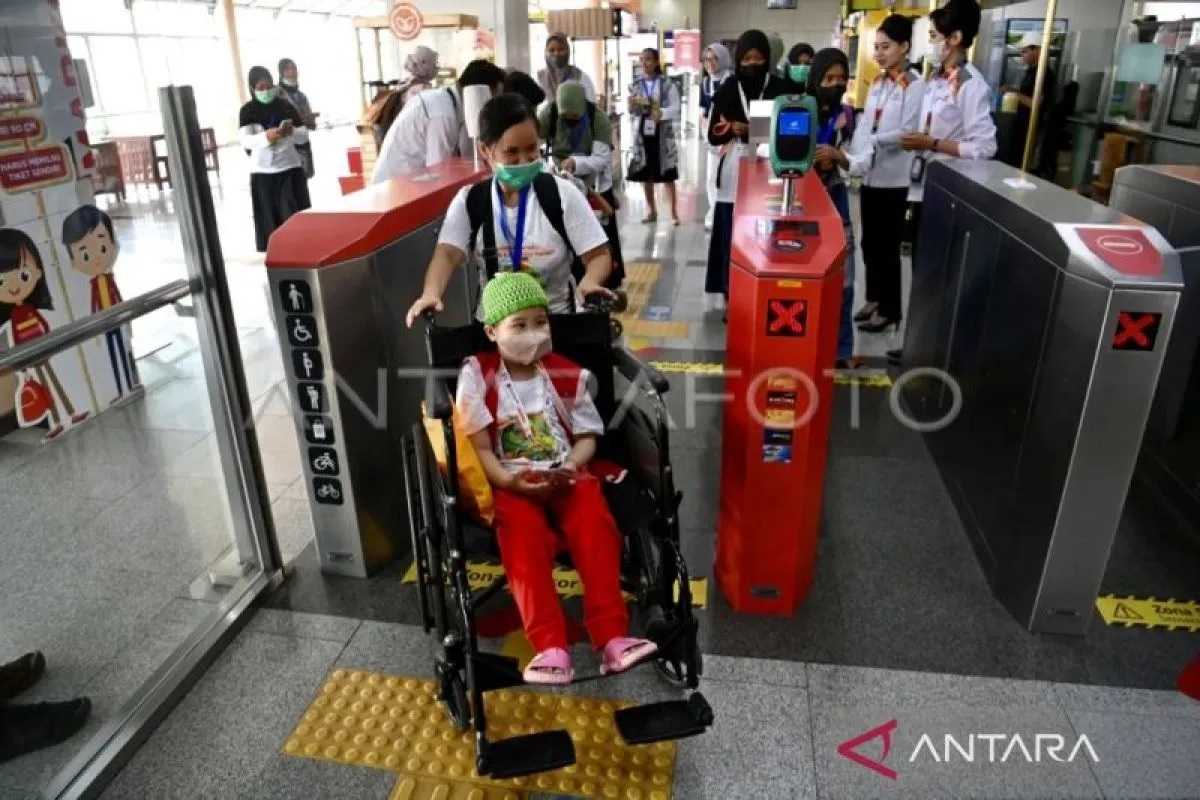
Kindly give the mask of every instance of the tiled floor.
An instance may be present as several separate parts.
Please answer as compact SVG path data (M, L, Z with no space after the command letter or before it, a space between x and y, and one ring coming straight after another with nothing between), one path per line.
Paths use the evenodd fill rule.
M864 389L856 420L844 391L837 398L817 581L807 603L789 621L733 615L714 586L701 622L706 661L705 691L719 719L712 733L680 745L675 797L1186 797L1199 795L1200 706L1169 692L1081 684L1165 688L1197 646L1186 634L1095 628L1085 642L1027 635L992 598L919 436L893 423L880 391ZM0 477L22 501L2 508L0 657L36 646L48 650L52 669L34 699L88 692L97 702L93 731L211 608L188 593L189 582L229 546L229 527L192 320L162 312L140 327L135 341L148 396L47 448L20 434L0 440ZM386 797L396 779L386 773L283 757L279 747L329 670L341 665L423 677L431 672L429 642L417 627L414 591L400 584L401 563L366 581L320 576L279 351L271 329L260 256L253 251L244 176L235 153L225 160L218 210L276 531L293 572L111 786L105 797ZM662 268L649 302L689 325L688 338L650 342L663 360L719 360L725 339L719 312L705 310L702 293L707 250L697 199L694 214L679 228L640 225L641 200L625 204L623 242L627 260L654 259ZM689 414L688 397L720 391L720 379L674 377L670 409L681 429L672 439L686 555L695 573L710 574L716 509L721 407L702 402ZM921 735L963 737L972 732L1088 734L1100 763L940 763L908 759ZM127 296L183 273L170 199L147 196L115 212ZM1186 581L1190 574L1178 555L1153 559L1140 518L1126 515L1119 544L1126 586L1158 573L1164 581ZM898 724L887 763L901 774L895 782L837 755L837 743L895 718ZM38 790L70 756L81 736L71 744L0 766L0 798ZM663 696L653 675L639 673L587 688L586 692L645 700ZM336 130L318 139L317 198L340 170ZM680 188L685 204L696 194L699 158L688 147ZM860 337L859 351L875 358L897 342L885 337ZM881 759L877 740L862 751Z

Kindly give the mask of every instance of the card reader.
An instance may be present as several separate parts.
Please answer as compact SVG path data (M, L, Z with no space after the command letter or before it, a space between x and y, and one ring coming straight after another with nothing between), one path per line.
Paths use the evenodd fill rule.
M807 95L784 95L775 99L772 120L770 144L770 158L773 171L777 177L797 177L806 173L812 166L816 143L816 131L818 112L815 98Z

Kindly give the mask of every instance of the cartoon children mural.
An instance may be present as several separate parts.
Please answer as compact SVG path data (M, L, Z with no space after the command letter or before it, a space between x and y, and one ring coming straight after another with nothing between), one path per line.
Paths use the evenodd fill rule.
M53 305L41 256L33 240L19 229L0 229L0 341L5 341L8 348L28 343L49 333L50 325L40 311L52 309ZM77 412L48 359L22 372L17 391L18 422L23 427L32 427L49 417L51 425L45 439L53 439L64 431L62 408L73 426L82 421L90 414L86 410Z
M72 269L89 277L91 286L91 313L102 311L122 301L113 273L119 247L114 236L111 218L102 210L91 204L81 206L64 219L62 229L62 241L69 253ZM140 386L133 358L126 345L123 329L117 328L105 334L109 356L118 395L114 402Z

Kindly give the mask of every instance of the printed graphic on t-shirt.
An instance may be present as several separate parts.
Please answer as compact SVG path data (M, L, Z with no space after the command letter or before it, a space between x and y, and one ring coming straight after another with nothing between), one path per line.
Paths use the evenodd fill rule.
M558 459L560 444L554 435L544 413L532 414L529 418L532 436L527 437L519 424L514 420L503 424L500 430L499 441L502 461L506 461L522 459L537 462L552 462Z

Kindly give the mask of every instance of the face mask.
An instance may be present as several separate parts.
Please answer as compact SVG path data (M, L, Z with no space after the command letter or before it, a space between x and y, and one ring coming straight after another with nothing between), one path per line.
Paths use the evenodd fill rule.
M295 87L298 85L298 81L295 79L281 78L280 83L287 86L291 87Z
M817 97L820 108L833 108L840 104L845 94L846 87L844 84L830 87L819 87L817 90Z
M940 65L944 59L946 51L946 46L944 41L936 41L930 43L930 56L935 65Z
M797 64L788 66L788 73L790 80L802 86L807 85L810 72L810 65L806 64Z
M744 78L751 80L760 80L766 76L767 72L767 68L766 64L760 63L758 64L744 64L739 67L739 75Z
M499 164L494 165L496 175L499 182L507 188L517 190L523 189L530 185L538 174L542 172L543 162L539 159L528 163L515 165Z
M567 54L558 54L560 55L550 56L547 57L548 61L553 68L561 70L566 68L569 62L569 58Z
M257 101L263 104L270 104L276 98L277 92L276 88L272 87L271 89L265 90L255 90L254 94Z
M499 352L506 360L525 365L532 365L547 355L551 350L551 337L548 329L528 330L521 333L498 335L496 341Z

